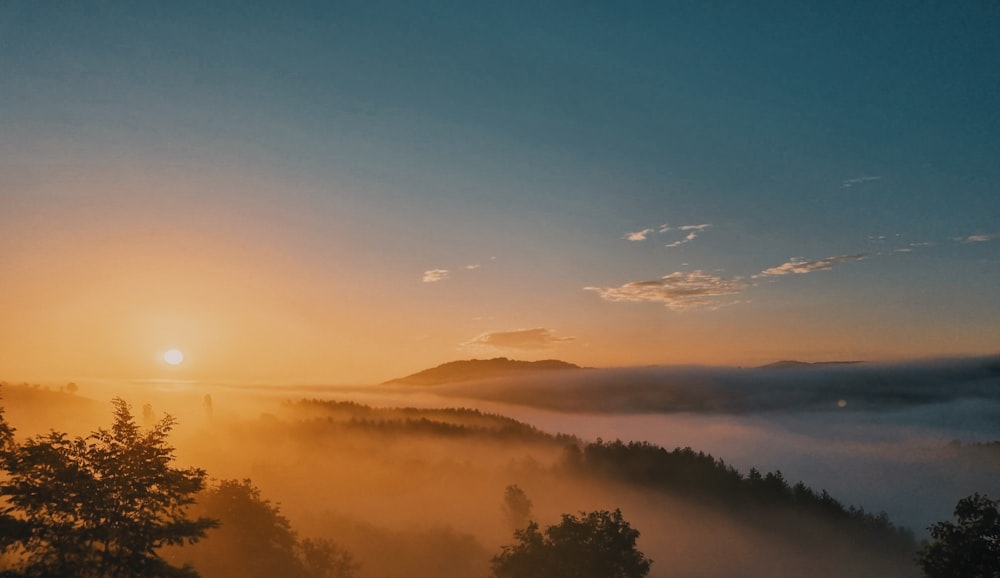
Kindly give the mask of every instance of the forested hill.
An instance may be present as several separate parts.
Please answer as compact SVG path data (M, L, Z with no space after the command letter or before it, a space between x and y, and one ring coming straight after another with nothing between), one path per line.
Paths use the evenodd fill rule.
M577 480L616 482L620 488L644 489L680 497L690 502L717 509L757 530L812 541L818 548L831 530L862 550L879 553L906 566L917 546L912 531L892 523L884 512L870 513L863 509L845 505L824 490L816 491L801 482L789 483L779 471L763 473L753 468L745 474L711 455L688 448L669 449L647 442L602 441L585 442L575 437L562 434L553 435L508 417L467 409L376 408L362 404L314 399L284 404L285 414L291 420L285 433L269 429L264 435L282 437L289 434L313 440L341 440L360 433L413 440L419 435L428 441L465 440L469 443L492 440L498 443L518 441L562 449L563 457L552 465L549 474L554 476L567 475Z
M490 359L484 360L477 359L453 361L400 378L394 379L384 383L387 384L432 385L518 375L531 372L550 371L581 370L580 366L560 360L522 361L509 359L504 357Z

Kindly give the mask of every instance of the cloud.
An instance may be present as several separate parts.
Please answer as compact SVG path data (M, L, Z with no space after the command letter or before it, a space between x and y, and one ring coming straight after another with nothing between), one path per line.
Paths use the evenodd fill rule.
M855 185L863 184L867 182L881 180L882 176L864 176L856 178L846 179L842 182L842 188L849 188Z
M964 242L968 243L983 242L987 242L995 240L1000 238L1000 232L996 232L998 233L976 235L972 235L965 238Z
M424 272L422 280L425 283L433 283L447 279L450 273L448 269L432 269Z
M841 263L862 260L868 257L866 254L855 254L853 255L843 255L830 257L814 261L807 261L799 259L793 259L779 266L770 268L763 271L754 277L767 276L778 276L790 274L801 274L830 269L835 265Z
M487 346L498 348L529 350L547 349L558 344L574 340L574 337L557 337L547 328L533 328L510 331L498 331L482 333L463 345Z
M667 244L666 247L671 248L676 247L691 242L704 230L712 226L711 224L699 224L683 225L676 227L672 227L666 223L656 228L647 228L627 233L622 237L629 241L637 242L647 240L652 233L664 234L673 231L680 231L688 233L684 238Z
M679 246L687 243L693 240L697 237L697 232L690 232L681 240L670 243L665 245L666 247L671 248Z
M665 247L672 248L691 242L704 230L712 226L711 224L700 224L696 225L682 225L676 229L689 232L683 239L667 244Z
M697 270L692 272L675 272L664 276L658 280L629 282L618 287L603 288L599 287L587 287L583 289L597 292L605 301L616 302L657 302L672 310L679 311L698 309L715 309L727 304L720 302L719 298L739 294L749 285L740 278L724 278Z
M433 283L445 280L451 278L452 272L450 269L437 268L424 271L422 279L423 283ZM477 270L483 266L477 262L472 264L467 264L460 268L463 270L468 271Z
M639 241L643 241L647 239L648 235L655 231L651 228L647 228L642 230L626 233L623 237L624 239L635 242Z

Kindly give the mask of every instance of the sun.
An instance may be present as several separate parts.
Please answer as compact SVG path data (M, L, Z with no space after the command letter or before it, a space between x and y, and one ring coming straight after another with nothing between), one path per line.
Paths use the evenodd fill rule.
M175 366L180 364L184 361L184 356L183 352L178 349L170 349L163 354L163 359L167 364Z

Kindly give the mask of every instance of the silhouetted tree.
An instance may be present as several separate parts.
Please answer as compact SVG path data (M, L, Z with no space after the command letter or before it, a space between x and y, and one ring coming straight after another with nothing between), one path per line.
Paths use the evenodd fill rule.
M524 491L518 485L514 484L506 487L504 493L503 503L501 509L503 513L505 520L510 528L520 528L527 524L531 516L533 504Z
M199 496L197 510L203 515L220 520L220 529L213 533L212 540L193 550L190 554L196 554L195 565L204 576L241 576L246 578L284 576L297 574L297 560L295 554L296 536L288 519L281 514L277 506L262 498L260 490L248 480L223 480Z
M349 578L354 575L358 567L350 553L333 541L326 539L304 539L300 544L301 562L305 578Z
M652 563L636 547L636 539L640 534L623 519L621 511L617 509L613 512L597 511L589 513L581 512L581 517L563 515L561 523L547 528L543 534L536 522L530 522L526 529L515 531L516 544L503 547L500 553L492 559L492 573L495 578L642 578L648 574Z
M113 402L115 420L110 430L99 429L85 438L72 438L55 431L17 443L7 423L0 424L0 462L5 476L0 488L4 521L10 532L0 544L17 562L6 575L106 577L197 576L188 568L175 568L163 560L156 551L164 546L195 542L217 523L209 518L189 519L186 508L203 486L206 472L196 468L180 469L172 467L174 449L166 441L175 421L169 415L144 432L135 424L129 404L117 397Z
M929 529L934 540L922 548L918 554L918 560L927 578L1000 578L1000 512L996 501L977 493L958 501L954 511L957 523L947 521L934 524Z
M155 413L151 404L147 403L142 406L143 414L143 422L147 427L151 424L155 423L156 419L155 417Z
M206 578L236 576L244 578L347 578L353 575L356 567L350 554L330 540L299 540L287 517L281 514L279 506L263 498L260 490L249 479L222 481L199 496L197 508L203 515L220 520L221 526L205 544L185 552L194 565Z

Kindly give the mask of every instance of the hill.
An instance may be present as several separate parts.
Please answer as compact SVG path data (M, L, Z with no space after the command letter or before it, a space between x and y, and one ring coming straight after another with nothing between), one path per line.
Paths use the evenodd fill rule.
M794 360L783 360L757 367L760 369L786 369L797 368L816 367L859 364L863 361L836 361L814 362L806 362Z
M560 360L543 360L534 362L514 360L502 357L485 360L474 359L450 362L403 377L387 381L386 384L432 385L501 377L535 372L550 371L579 370L580 366Z

